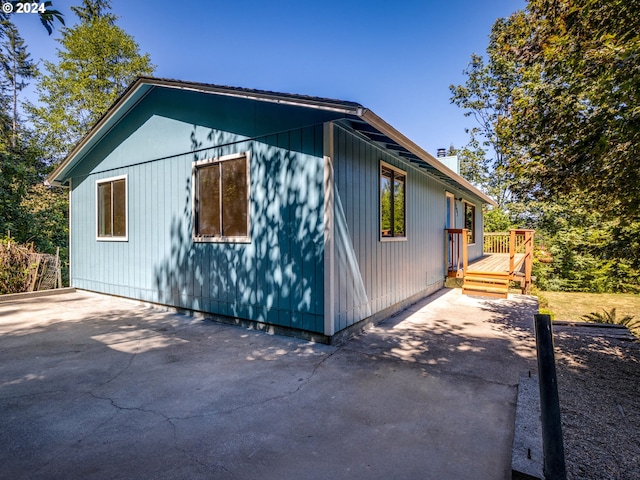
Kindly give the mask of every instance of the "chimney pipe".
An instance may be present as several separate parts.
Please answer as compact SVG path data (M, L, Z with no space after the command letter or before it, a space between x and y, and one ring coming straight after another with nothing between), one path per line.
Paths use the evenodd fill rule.
M437 151L437 158L439 158L446 157L446 149L444 148L438 148Z

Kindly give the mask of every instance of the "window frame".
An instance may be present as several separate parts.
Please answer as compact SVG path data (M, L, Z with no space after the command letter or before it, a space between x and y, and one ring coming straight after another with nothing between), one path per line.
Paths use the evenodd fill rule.
M378 229L379 241L382 242L407 241L407 180L408 177L407 172L401 169L381 160L379 165L378 186L377 190L378 192L379 220ZM383 169L387 169L404 177L404 235L400 236L390 235L392 236L382 236L382 188L381 184L383 172ZM391 227L392 234L394 229L394 224ZM392 206L392 212L393 210L393 204ZM393 199L393 194L391 198Z
M251 197L250 184L250 160L251 156L250 151L245 151L227 155L199 160L192 163L192 238L195 243L251 243L251 233L250 224L251 214L250 209L251 205L250 201ZM247 234L238 236L225 236L221 235L213 236L198 235L198 208L199 196L198 169L215 164L220 164L227 161L240 159L245 157L246 167L246 193L247 191L246 206L247 217L246 230ZM220 199L220 217L221 224L223 211L222 207L223 198L221 194ZM222 182L222 175L220 175L220 182Z
M122 242L127 242L129 238L129 222L128 201L129 197L128 192L128 174L95 180L95 233L97 241ZM125 180L125 185L124 192L125 197L124 201L125 205L124 209L125 217L125 236L101 236L99 233L99 224L100 214L99 210L100 206L99 191L99 185L107 183L113 183L120 180ZM111 199L112 209L113 213L113 194Z
M475 204L471 202L464 200L464 207L465 205L464 214L464 228L468 230L468 245L475 245L476 241L476 212L477 208ZM468 207L472 209L472 217L471 228L468 228L467 219L467 211Z

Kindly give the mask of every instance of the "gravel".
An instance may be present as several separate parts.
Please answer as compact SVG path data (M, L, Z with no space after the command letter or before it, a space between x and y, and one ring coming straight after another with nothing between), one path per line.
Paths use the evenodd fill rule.
M620 479L640 479L640 341L624 330L617 328L597 328L581 326L554 326L554 340L562 421L565 455L568 479L595 480Z

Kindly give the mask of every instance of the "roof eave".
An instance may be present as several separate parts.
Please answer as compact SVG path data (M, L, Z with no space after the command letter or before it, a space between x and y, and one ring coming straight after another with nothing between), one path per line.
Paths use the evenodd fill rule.
M455 172L444 165L373 112L356 103L336 100L250 89L228 87L208 84L140 76L134 81L62 161L45 180L45 184L52 186L64 186L68 174L76 158L98 136L102 136L155 87L173 88L181 90L201 92L302 107L319 109L358 117L436 170L471 192L487 204L497 206L497 203Z
M436 170L449 177L481 199L485 203L497 207L497 202L474 186L461 176L441 163L434 157L412 141L370 110L364 109L360 117L370 125L416 156Z
M108 125L111 120L115 118L116 122L155 87L172 88L182 90L209 93L287 105L315 108L326 111L330 111L345 115L360 116L365 109L357 103L288 94L249 89L227 87L208 84L140 76L134 81L71 151L49 175L45 181L46 186L64 186L66 170L71 166L76 156ZM141 95L135 96L140 90L144 90Z

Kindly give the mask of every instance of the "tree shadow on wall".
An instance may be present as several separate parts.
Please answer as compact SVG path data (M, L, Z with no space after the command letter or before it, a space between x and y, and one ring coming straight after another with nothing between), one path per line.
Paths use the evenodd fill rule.
M323 332L323 221L322 156L311 156L301 148L306 137L317 137L317 126L264 137L258 140L239 139L233 134L212 129L204 133L195 125L191 133L191 155L180 160L190 162L250 151L250 242L242 243L222 242L193 242L193 181L191 177L184 179L182 212L172 215L169 227L170 251L154 268L154 285L159 302L187 310L195 310L299 329Z

